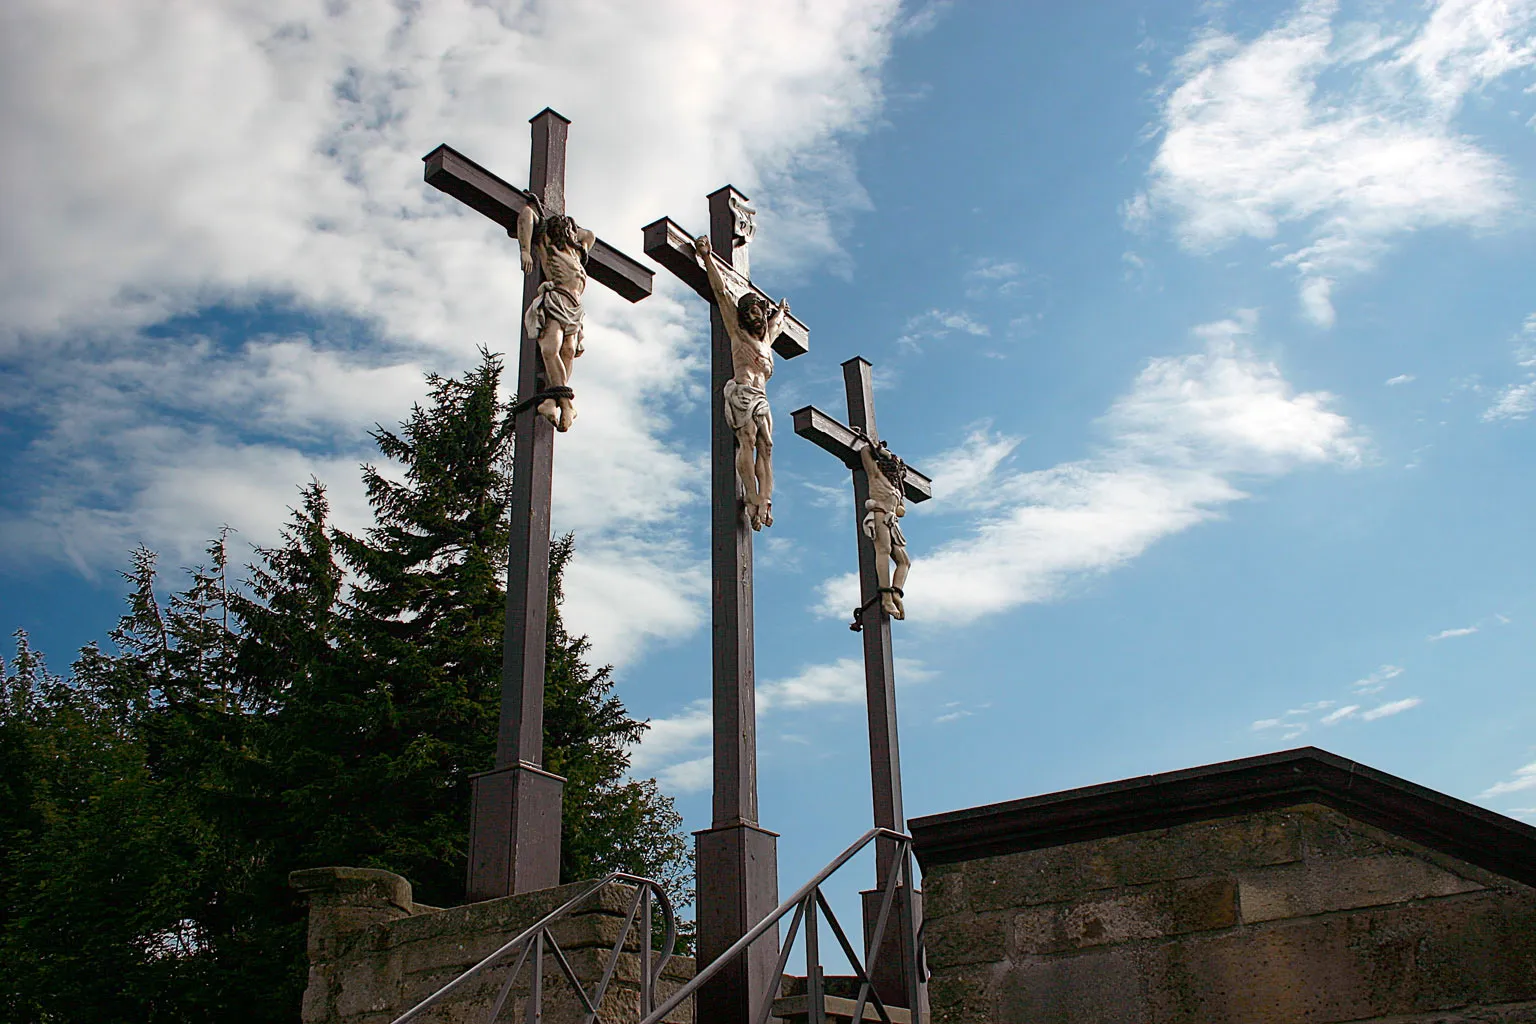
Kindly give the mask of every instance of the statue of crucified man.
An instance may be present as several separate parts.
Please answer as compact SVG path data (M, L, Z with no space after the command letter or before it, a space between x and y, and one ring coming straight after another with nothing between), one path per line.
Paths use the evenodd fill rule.
M745 494L745 512L754 531L772 525L772 416L764 385L773 374L772 340L779 335L783 320L790 308L787 298L774 307L750 289L737 299L733 297L713 257L710 240L703 235L695 240L695 250L703 262L732 345L733 377L724 384L725 418L737 438L736 469Z
M544 279L534 300L525 312L524 323L529 334L536 338L545 371L546 390L559 392L556 397L547 397L537 406L537 412L563 433L568 430L577 416L570 384L574 360L583 353L584 311L581 300L587 281L586 260L596 240L595 232L580 227L566 215L543 216L533 196L518 216L517 229L523 273L531 273L536 254Z
M905 515L904 485L906 473L905 463L882 442L872 443L862 437L856 444L868 483L868 497L865 503L866 512L862 522L862 530L873 542L876 558L876 570L882 608L893 619L904 620L903 587L910 568L905 539L898 520Z

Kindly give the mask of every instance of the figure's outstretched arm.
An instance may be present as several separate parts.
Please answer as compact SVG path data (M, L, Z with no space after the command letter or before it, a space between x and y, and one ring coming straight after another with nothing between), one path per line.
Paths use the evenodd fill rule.
M707 236L699 236L694 243L695 251L703 263L718 305L723 311L734 305L734 301L713 256L711 244Z
M873 446L864 436L856 436L854 447L858 453L866 476L872 476L880 472L873 458Z
M785 298L775 307L771 307L767 318L764 338L770 344L777 338L781 331L784 319L790 312L789 300Z
M522 269L525 274L532 272L533 268L533 256L532 239L535 222L535 215L532 203L528 203L519 213L516 227L517 237L520 248Z

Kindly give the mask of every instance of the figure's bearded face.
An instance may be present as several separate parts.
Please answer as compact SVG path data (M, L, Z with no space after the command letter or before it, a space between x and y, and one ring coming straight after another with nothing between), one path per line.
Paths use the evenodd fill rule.
M738 301L738 324L753 337L760 337L764 334L767 324L767 304L755 294L749 292Z

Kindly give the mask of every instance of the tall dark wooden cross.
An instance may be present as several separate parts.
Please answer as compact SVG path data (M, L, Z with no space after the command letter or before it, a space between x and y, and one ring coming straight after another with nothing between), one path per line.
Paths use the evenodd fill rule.
M793 412L794 431L837 457L852 471L861 607L855 613L855 627L861 631L864 652L874 826L905 832L890 618L881 607L874 542L862 529L870 487L859 453L860 444L879 442L873 402L871 364L859 356L842 363L849 416L849 426L809 405ZM916 960L916 935L920 920L920 903L913 893L914 919L897 921L895 927L888 926L873 978L882 1000L889 1005L906 1005L909 971ZM908 466L903 487L907 501L915 503L931 498L931 479ZM876 850L878 887L889 877L897 849L892 841L879 839ZM873 933L883 892L879 888L863 893L866 942ZM905 900L894 900L893 911L909 905Z
M644 228L644 252L676 275L711 304L712 617L713 789L712 827L696 833L696 899L698 963L709 964L777 906L776 834L761 828L758 821L753 620L753 533L743 513L743 493L737 477L734 433L726 421L722 389L733 374L731 343L722 316L735 316L735 309L719 309L691 236L665 217ZM747 1021L768 991L777 989L777 931L772 930L699 991L695 1018L703 1024ZM723 276L739 291L750 288L769 300L750 280L747 243L752 231L742 218L747 198L728 185L708 196L711 246ZM792 358L808 351L808 330L801 322L788 315L771 347L783 358Z
M494 770L473 776L467 900L478 901L559 885L562 778L543 769L543 720L554 427L524 403L516 414L501 705ZM532 152L526 193L445 145L424 156L426 182L482 213L515 237L518 214L529 204L528 192L537 196L544 215L564 214L567 119L547 107L532 119ZM652 294L653 272L599 238L588 255L587 275L634 303ZM530 397L545 385L537 339L522 328L516 395ZM525 276L519 318L538 293L541 275L537 259L533 271Z

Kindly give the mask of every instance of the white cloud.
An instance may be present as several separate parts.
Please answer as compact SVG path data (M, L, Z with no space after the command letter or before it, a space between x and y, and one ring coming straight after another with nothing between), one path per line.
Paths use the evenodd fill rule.
M899 344L912 349L918 349L922 342L943 338L955 332L977 337L990 335L990 327L975 320L969 313L962 311L931 309L923 313L911 317L904 326L902 335L897 339Z
M1360 705L1346 705L1324 715L1320 720L1323 725L1331 726L1345 719L1352 717L1360 709Z
M1160 114L1161 144L1149 170L1148 189L1125 206L1126 223L1137 228L1158 212L1174 218L1181 242L1192 251L1210 251L1244 237L1279 240L1277 264L1297 271L1303 312L1325 328L1334 322L1333 293L1338 279L1373 267L1396 236L1432 226L1485 227L1514 202L1513 180L1501 161L1454 127L1454 117L1466 97L1503 74L1536 64L1536 4L1528 0L1441 0L1427 19L1405 34L1391 35L1373 24L1341 22L1333 0L1303 0L1286 19L1248 42L1213 28L1203 32L1178 61Z
M1387 387L1396 386L1412 382L1417 378L1411 374L1400 374L1388 379L1384 382Z
M1521 791L1536 789L1536 761L1517 769L1510 779L1495 784L1481 793L1480 797L1485 799Z
M648 730L631 750L631 773L640 776L652 774L677 791L694 791L709 786L711 758L708 750L712 727L710 700L697 700L673 717L652 719ZM756 709L760 719L764 716L832 705L862 705L866 699L863 662L861 658L841 658L832 662L806 665L791 676L759 683L756 689ZM936 674L918 660L897 657L894 664L898 686L924 682ZM792 742L803 742L802 737L787 737Z
M527 171L526 118L547 103L573 119L567 189L572 214L636 256L640 226L665 213L694 228L704 221L703 195L729 179L753 196L761 217L754 265L766 278L843 260L836 235L852 211L868 205L845 145L880 109L879 73L900 16L897 0L839 0L787 8L678 1L573 0L512 14L465 0L402 6L385 0L98 4L77 0L21 0L6 6L0 57L10 184L0 192L0 350L11 366L5 403L43 428L26 455L22 514L0 523L0 549L70 560L85 572L116 566L139 539L180 558L227 521L252 542L271 542L295 487L313 473L327 480L341 516L358 514L355 463L371 456L364 433L376 420L392 425L421 393L422 369L461 370L481 342L502 351L515 345L521 288L514 247L499 228L420 182L420 156L445 141L520 185ZM679 549L678 511L703 499L702 462L664 442L670 407L696 399L701 311L660 271L657 295L635 307L593 289L587 351L575 378L583 418L558 444L555 528L580 530L571 620L613 658L632 656L647 638L674 636L699 621L699 561ZM265 308L290 309L323 325L305 336L211 339L191 335L165 319L214 309L242 317Z
M1521 330L1516 338L1515 357L1518 365L1529 370L1525 382L1508 385L1500 391L1495 401L1482 415L1483 422L1493 422L1501 420L1524 420L1536 409L1536 370L1530 369L1536 366L1536 313L1525 317Z
M1475 626L1455 628L1443 630L1435 634L1429 636L1427 639L1431 642L1439 641L1444 639L1461 637L1473 634L1479 632L1479 628Z
M1422 698L1413 697L1393 701L1363 712L1360 717L1365 721L1371 721L1398 714L1418 706L1422 703Z
M915 560L905 601L910 621L931 624L962 623L1024 603L1052 600L1072 579L1124 565L1159 539L1220 516L1223 506L1247 497L1240 485L1244 480L1278 476L1308 465L1356 465L1366 446L1346 417L1330 409L1333 397L1323 392L1296 393L1274 364L1257 357L1247 340L1255 318L1247 315L1198 329L1205 350L1192 355L1154 359L1100 421L1108 440L1089 458L1035 471L1010 470L1005 463L1017 441L975 432L955 452L924 461L938 467L955 460L958 470L941 472L936 493L954 495L953 509L976 516L974 533ZM823 583L819 611L840 617L858 603L856 579L850 574Z
M1351 688L1358 694L1369 694L1379 692L1387 687L1390 681L1401 675L1404 671L1403 667L1385 664L1368 676L1351 683Z

